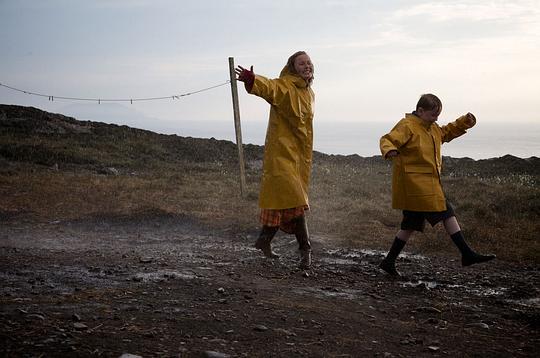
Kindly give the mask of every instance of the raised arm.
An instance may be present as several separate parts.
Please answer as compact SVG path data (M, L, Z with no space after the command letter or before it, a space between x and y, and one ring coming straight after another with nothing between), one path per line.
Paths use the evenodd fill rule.
M250 93L255 79L255 75L253 71L253 66L250 67L250 70L248 70L242 67L243 66L238 66L235 70L235 71L237 75L237 79L242 82L243 82L247 92Z
M472 128L476 123L476 119L474 115L470 112L460 117L453 122L450 123L441 127L442 133L442 142L449 142L454 139L466 133L467 129Z
M269 104L279 106L285 98L290 88L290 83L289 86L283 78L269 79L263 76L254 74L252 65L249 70L239 65L235 70L238 80L244 83L247 92L265 99Z

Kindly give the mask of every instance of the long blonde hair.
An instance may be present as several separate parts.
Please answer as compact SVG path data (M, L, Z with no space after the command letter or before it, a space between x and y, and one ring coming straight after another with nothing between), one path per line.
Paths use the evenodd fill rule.
M295 68L294 63L296 58L301 55L306 55L308 54L304 51L298 51L296 52L288 58L286 66L287 66L289 72L293 74L298 74ZM314 77L312 76L310 80L309 79L308 84L311 84L313 81ZM313 75L314 73L314 65L313 67Z

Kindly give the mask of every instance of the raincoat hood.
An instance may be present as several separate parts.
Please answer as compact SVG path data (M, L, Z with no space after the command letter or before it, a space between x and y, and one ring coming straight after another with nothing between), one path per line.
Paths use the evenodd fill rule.
M304 88L309 87L309 85L301 76L296 73L292 73L289 69L287 65L285 65L285 66L280 73L279 79L280 78L285 78L290 77L290 80L294 83L296 87L300 88Z

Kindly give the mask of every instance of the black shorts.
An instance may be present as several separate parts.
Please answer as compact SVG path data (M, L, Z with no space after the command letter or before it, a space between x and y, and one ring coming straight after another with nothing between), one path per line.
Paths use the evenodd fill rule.
M426 220L433 226L440 222L445 220L455 215L453 207L447 200L446 205L447 209L445 211L437 212L427 212L415 211L403 210L403 218L401 224L401 230L412 230L416 231L423 232L425 225Z

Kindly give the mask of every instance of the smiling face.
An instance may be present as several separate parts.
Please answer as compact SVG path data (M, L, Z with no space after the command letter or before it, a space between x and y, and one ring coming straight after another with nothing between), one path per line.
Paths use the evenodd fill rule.
M307 82L309 82L313 77L314 68L310 58L307 54L301 54L294 59L294 68L296 72L297 73Z

